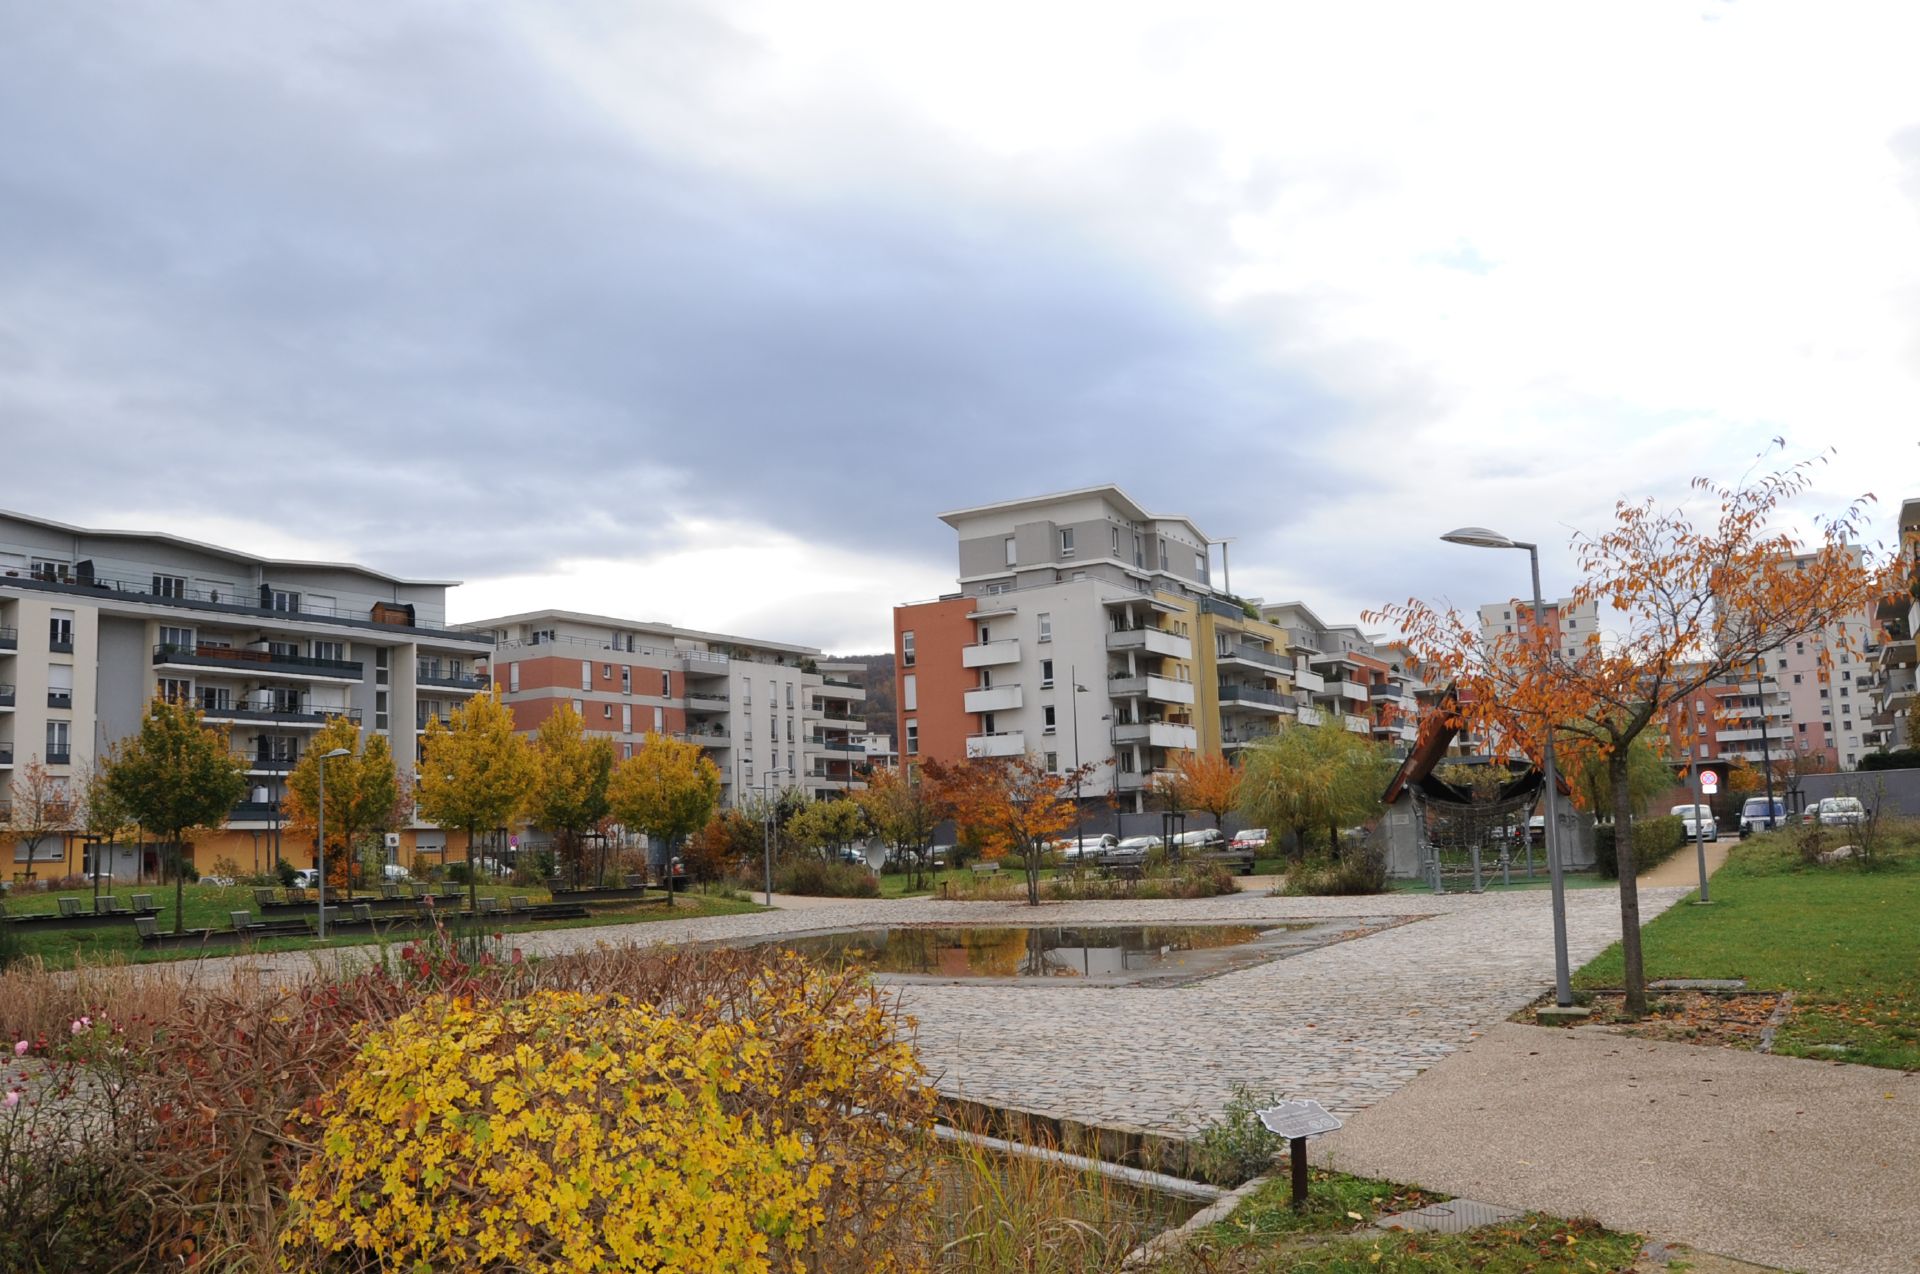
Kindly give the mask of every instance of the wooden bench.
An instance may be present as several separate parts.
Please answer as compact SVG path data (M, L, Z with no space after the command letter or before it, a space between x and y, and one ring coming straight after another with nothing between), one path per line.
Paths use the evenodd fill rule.
M985 877L999 874L1001 867L1000 863L996 861L984 861L971 864L971 871L977 877Z

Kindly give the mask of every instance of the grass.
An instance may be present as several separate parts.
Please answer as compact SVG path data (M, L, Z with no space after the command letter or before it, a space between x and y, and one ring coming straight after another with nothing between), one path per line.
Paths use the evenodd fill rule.
M1847 863L1813 867L1802 862L1788 832L1763 835L1737 846L1711 882L1711 907L1677 905L1643 928L1643 947L1646 978L1746 978L1750 989L1794 992L1794 1010L1775 1038L1773 1052L1920 1071L1920 878L1920 836L1902 828L1889 835L1881 866L1869 871ZM1583 988L1618 987L1624 975L1617 943L1578 972L1575 983Z
M20 957L36 959L46 968L70 968L80 963L130 962L150 963L199 958L203 953L197 948L143 949L130 919L116 925L22 935L18 940ZM597 908L593 916L574 920L513 923L506 915L497 916L491 930L503 933L542 932L555 929L612 926L741 913L763 909L751 902L692 891L676 894L671 909L654 900L625 909L613 906ZM231 912L256 909L251 887L190 884L184 889L184 927L228 929ZM355 934L327 940L291 938L262 940L244 948L222 948L219 953L296 951L373 945L383 940L372 934ZM60 896L79 897L88 911L92 906L92 890L72 890L9 896L8 904L15 914L55 910ZM538 904L552 898L544 887L525 888L501 883L477 886L482 897L525 897ZM115 891L125 900L135 892L151 892L162 909L159 923L163 930L172 930L172 887L120 887ZM397 929L387 941L404 941L408 931ZM446 885L440 891L465 893L465 887ZM293 919L302 913L271 913Z
M1283 1167L1280 1174L1242 1202L1230 1217L1195 1234L1185 1247L1152 1267L1161 1274L1262 1274L1282 1271L1342 1274L1412 1268L1437 1274L1471 1271L1501 1274L1559 1272L1583 1274L1629 1269L1643 1246L1637 1236L1606 1231L1592 1221L1569 1221L1537 1214L1462 1234L1446 1235L1376 1230L1373 1223L1382 1216L1446 1200L1446 1196L1404 1186L1317 1169L1310 1176L1307 1207L1294 1211Z

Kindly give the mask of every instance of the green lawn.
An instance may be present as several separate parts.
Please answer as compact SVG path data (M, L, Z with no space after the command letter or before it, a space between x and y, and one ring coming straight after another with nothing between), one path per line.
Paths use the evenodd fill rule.
M199 957L198 948L151 950L141 948L132 920L92 929L63 930L22 936L21 955L38 958L53 968L71 967L77 961L125 960L150 962ZM495 931L507 933L533 932L553 929L624 925L762 910L755 904L697 891L676 894L671 909L654 900L628 909L599 908L588 918L562 921L513 923L507 916L496 917ZM228 928L232 911L256 911L251 887L190 884L184 890L184 928ZM56 910L60 896L80 897L84 909L91 910L93 893L88 889L8 896L8 907L16 914ZM134 892L151 893L162 910L158 921L164 930L173 929L173 887L120 887L112 892L128 902ZM546 888L490 884L476 887L480 896L524 897L537 904L552 900ZM261 940L249 949L263 951L306 950L323 946L314 939ZM359 934L328 940L326 948L370 945L381 940L374 935ZM466 892L465 888L449 884L437 887L440 892ZM275 912L272 918L297 918L298 913ZM329 891L329 904L346 902Z
M1759 836L1734 848L1726 865L1711 879L1711 906L1677 905L1643 928L1645 974L1651 979L1681 977L1745 978L1753 989L1794 991L1794 1011L1775 1039L1774 1052L1920 1071L1920 839L1900 834L1882 866L1869 872L1849 864L1806 867L1793 849L1789 833ZM1617 943L1576 974L1578 986L1619 987L1623 972Z
M1462 1234L1446 1235L1378 1231L1372 1224L1380 1216L1444 1201L1447 1196L1322 1170L1312 1171L1306 1209L1294 1211L1284 1165L1276 1165L1278 1176L1243 1202L1228 1219L1200 1232L1186 1251L1171 1256L1153 1268L1165 1274L1204 1270L1212 1274L1278 1274L1282 1271L1339 1274L1415 1269L1436 1274L1471 1271L1498 1274L1616 1271L1631 1268L1643 1246L1637 1236L1610 1232L1589 1221L1569 1221L1538 1214Z

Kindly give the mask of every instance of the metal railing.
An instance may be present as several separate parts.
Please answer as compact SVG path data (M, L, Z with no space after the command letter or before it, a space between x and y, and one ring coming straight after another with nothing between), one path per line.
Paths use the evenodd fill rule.
M15 687L11 685L0 685L0 707L14 707L16 694Z
M1222 659L1240 659L1279 669L1291 670L1293 666L1291 661L1266 649L1245 644L1240 644L1217 656Z
M48 765L66 765L71 763L71 750L62 750L58 751L48 750L45 760Z
M52 708L71 710L73 703L73 693L71 689L63 690L50 689L47 693L47 707Z
M12 765L14 760L14 754L13 749L9 746L0 745L0 765Z
M18 634L17 629L9 627L0 627L0 649L17 649Z
M1290 706L1293 702L1291 696L1284 696L1278 692L1255 687L1235 685L1223 683L1218 686L1218 696L1221 702L1251 702L1279 706L1284 704Z
M372 619L373 609L394 610L408 603L381 603L364 611L352 611L336 606L316 606L302 597L300 609L290 610L261 604L256 586L235 586L225 589L193 587L170 575L130 577L96 573L55 576L41 571L0 575L9 582L69 593L104 591L239 613L286 616L290 618L339 618L374 627L433 632L458 638L469 636L449 629L446 624L414 616L411 624ZM298 593L298 589L273 590ZM470 640L486 640L475 634Z
M153 663L158 664L175 664L219 668L233 665L241 672L278 668L299 672L336 673L358 679L364 675L364 665L359 661L336 660L229 647L218 647L201 644L191 647L162 642L153 647Z

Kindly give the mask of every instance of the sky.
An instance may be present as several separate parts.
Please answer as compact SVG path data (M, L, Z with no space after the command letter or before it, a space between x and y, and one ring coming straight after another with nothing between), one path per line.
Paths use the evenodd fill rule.
M556 606L864 652L890 646L890 606L954 589L954 548L940 510L1108 482L1230 544L1235 592L1307 603L1332 623L1411 595L1471 607L1525 588L1525 562L1437 542L1462 522L1541 542L1548 592L1571 586L1570 535L1603 528L1619 498L1685 501L1693 475L1737 480L1776 437L1787 460L1824 455L1806 515L1875 493L1883 538L1902 497L1920 495L1920 5L1689 3L1371 5L851 0L261 5L250 0L69 4L0 0L0 505L85 525L160 530L287 556L357 560L397 574L468 581L449 598L454 620Z

